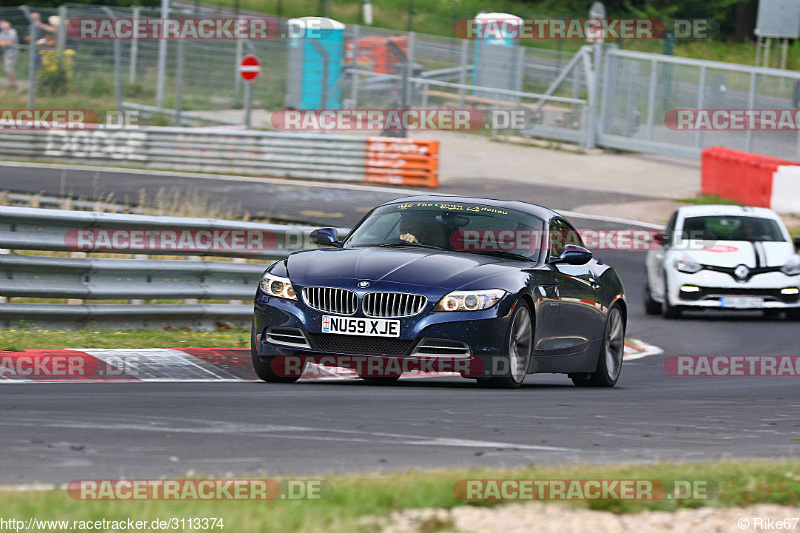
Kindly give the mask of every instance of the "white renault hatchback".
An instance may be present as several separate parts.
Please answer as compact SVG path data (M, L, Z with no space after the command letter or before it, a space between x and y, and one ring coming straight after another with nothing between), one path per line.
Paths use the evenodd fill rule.
M800 320L800 255L796 252L800 244L800 238L792 239L784 224L774 211L764 208L719 205L682 207L672 215L664 234L656 235L655 240L660 246L648 253L646 264L646 278L644 290L645 305L648 315L661 313L668 318L678 317L683 310L709 308L762 310L769 316L777 316L784 310L791 319Z

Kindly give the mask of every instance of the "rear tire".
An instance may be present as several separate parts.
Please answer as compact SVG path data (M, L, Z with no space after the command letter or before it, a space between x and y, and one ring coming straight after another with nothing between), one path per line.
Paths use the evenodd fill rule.
M616 385L621 374L624 350L624 343L626 328L626 320L619 306L615 305L609 310L603 336L602 343L599 350L596 371L590 374L574 374L570 376L574 384L579 387L612 387Z
M508 352L508 375L477 379L478 386L484 388L496 388L511 389L520 387L526 376L533 350L534 336L534 321L528 304L523 300L518 300L505 339L504 347Z
M263 381L271 383L292 383L298 380L299 376L295 377L281 376L274 373L271 367L272 357L263 359L257 354L256 341L255 325L251 325L251 357L255 373Z

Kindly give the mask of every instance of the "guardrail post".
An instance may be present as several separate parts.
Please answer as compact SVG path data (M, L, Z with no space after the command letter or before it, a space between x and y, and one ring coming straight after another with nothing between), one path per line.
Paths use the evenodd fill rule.
M705 66L701 66L700 69L699 89L697 103L697 109L703 109L705 97L705 89L707 73L707 70ZM703 130L698 129L695 136L695 145L698 149L702 148L703 138Z
M233 258L231 262L233 263L240 264L246 263L248 261L244 258ZM240 305L244 303L242 300L228 300L227 303L229 304L236 305Z
M131 305L141 305L145 304L146 300L142 299L131 299L127 302ZM150 256L146 254L134 254L133 257L134 260L146 260L150 258Z
M114 62L115 88L115 107L118 112L122 112L122 75L121 52L121 42L118 38L113 40ZM114 13L108 6L104 6L102 8L111 19L116 18Z
M651 63L650 82L649 80L650 85L648 89L648 108L646 132L646 140L652 140L653 136L655 109L655 101L657 81L657 69L658 61L654 59Z
M465 88L463 87L466 83L466 81L468 66L469 40L463 38L461 46L461 69L459 73L459 84L462 85L459 89L459 105L462 110L465 105Z
M36 71L37 46L35 37L37 32L35 23L31 22L29 29L29 35L31 36L29 44L29 70L28 107L30 109L35 109L35 103Z
M63 52L66 43L67 11L67 5L62 5L58 7L58 12L61 23L58 26L56 31L57 35L57 41L56 50L59 55Z
M755 96L757 85L757 72L751 72L749 90L748 94L747 109L753 109L755 106ZM746 144L745 151L751 152L753 148L753 129L748 128L746 132Z
M187 299L183 299L181 303L185 305L195 305L199 304L199 299L191 298ZM202 257L198 256L187 256L184 260L191 261L202 261Z
M0 255L4 255L12 253L11 252L11 250L5 249L0 248ZM8 297L2 296L0 296L0 304L8 303Z
M157 77L156 104L158 108L163 108L164 104L165 79L166 71L167 41L162 37L159 41L159 49ZM169 16L169 0L161 0L161 15L162 21L166 20Z
M178 40L177 45L176 85L176 100L175 125L179 127L181 126L182 114L183 80L184 72L184 40Z
M137 72L138 39L134 36L131 41L129 64L129 83L135 83ZM140 17L141 7L137 6L133 8L132 18L137 19Z
M69 258L84 259L88 256L86 252L69 252ZM64 302L68 305L81 305L85 303L85 300L81 299L69 298Z

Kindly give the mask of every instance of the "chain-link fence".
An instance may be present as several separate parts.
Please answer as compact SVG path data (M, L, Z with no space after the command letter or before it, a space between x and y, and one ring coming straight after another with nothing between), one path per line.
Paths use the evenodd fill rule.
M671 109L798 109L800 73L620 50L607 44L601 62L587 46L577 53L519 45L489 46L483 42L349 24L343 31L344 49L340 74L327 81L322 93L341 95L321 107L351 109L440 108L494 110L522 109L527 115L525 128L504 132L594 145L594 138L604 147L696 157L704 146L722 145L782 157L800 157L797 132L711 131L688 132L671 129L664 124L664 116ZM161 114L161 125L175 124L177 115L239 125L243 122L244 84L236 73L241 57L250 53L261 59L262 73L252 84L254 109L268 112L292 106L297 99L291 93L290 73L296 66L290 58L288 19L278 18L278 38L267 40L75 40L62 30L66 20L82 18L160 18L165 14L156 8L123 8L68 4L56 9L0 8L0 16L14 24L23 40L30 25L30 13L38 10L43 21L54 14L62 18L55 50L37 50L44 60L36 76L39 93L57 94L60 89L92 100L97 109L132 108ZM211 8L192 2L176 2L166 15L171 18L232 17L236 13L231 8ZM23 43L16 70L23 84L27 82L28 56ZM65 72L53 69L52 55L62 60Z

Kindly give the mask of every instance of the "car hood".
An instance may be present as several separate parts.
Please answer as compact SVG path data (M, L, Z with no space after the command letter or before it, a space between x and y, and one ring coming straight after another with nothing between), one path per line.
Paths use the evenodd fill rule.
M695 261L701 264L723 267L735 267L739 265L745 265L751 268L758 266L763 267L773 267L785 265L795 252L794 244L787 242L712 241L692 241L691 246L687 246L685 250L676 251L677 255L685 254Z
M287 257L287 272L292 282L302 286L327 284L348 285L347 280L358 281L380 282L384 285L392 284L413 285L445 288L453 290L477 281L507 273L520 273L519 268L531 267L534 263L529 263L479 255L423 249L356 248L352 249L322 249L297 253ZM499 287L482 287L487 288L503 288Z

